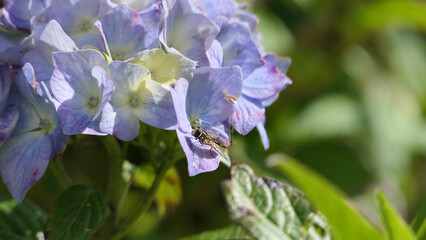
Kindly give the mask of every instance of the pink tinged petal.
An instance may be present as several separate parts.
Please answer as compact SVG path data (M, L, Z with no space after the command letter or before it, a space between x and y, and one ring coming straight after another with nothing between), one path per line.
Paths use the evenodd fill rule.
M264 126L264 123L260 122L256 125L256 127L259 133L261 139L262 145L263 145L265 150L268 150L270 146L270 144L268 136L266 130Z
M236 67L218 68L198 68L194 70L194 75L193 79L189 85L187 101L186 103L188 116L190 121L200 120L211 123L219 123L227 120L235 110L235 103L241 95L242 87L242 75L241 70L237 65Z
M157 48L158 48L160 43L159 40L160 25L164 19L164 17L165 11L162 4L153 4L152 6L139 14L142 19L145 30L145 33L144 44L148 49Z
M41 177L44 173L48 165L50 159L52 147L51 141L48 135L42 134L38 132L28 132L28 133L13 137L6 141L0 151L0 168L4 182L8 188L10 193L16 201L21 202L24 198L26 193Z
M236 131L243 135L245 135L251 131L261 120L265 113L265 109L259 101L255 99L252 99L243 95L239 100L238 98L236 109L232 116L230 117L229 121Z
M261 58L261 55L255 43L250 36L250 32L247 26L239 22L234 22L227 19L223 17L218 17L215 22L220 26L221 30L217 36L216 39L220 42L223 49L223 66L232 66L237 65L241 67L243 74L244 80L256 69L262 66L263 62Z
M201 173L213 171L217 169L219 165L220 161L220 154L209 146L205 145L201 145L198 140L196 140L190 135L183 133L178 129L177 132L178 138L185 153L187 158L189 176L194 176Z
M187 112L186 107L186 101L189 84L187 80L183 78L182 78L177 81L176 82L171 84L171 89L170 89L176 115L180 131L185 132L191 132L192 130L190 123L188 120Z
M291 83L291 80L285 75L280 72L278 67L274 62L266 61L264 66L255 70L248 78L244 81L243 94L256 99L264 99L269 98L277 94L282 91L285 87Z
M18 120L19 116L19 109L14 106L8 106L2 113L1 111L0 120L0 147L4 142L12 133Z

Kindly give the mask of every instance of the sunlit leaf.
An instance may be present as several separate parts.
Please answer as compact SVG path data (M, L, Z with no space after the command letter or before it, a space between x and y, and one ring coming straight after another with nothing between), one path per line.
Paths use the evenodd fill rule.
M55 202L53 208L53 214L49 217L47 225L47 231L49 235L49 240L54 240L58 239L63 240L73 240L77 239L82 240L90 238L101 224L105 221L108 204L106 194L100 191L92 189L86 186L78 185L66 190Z
M19 203L10 198L4 196L0 196L0 239L15 240L35 240L44 239L43 229L46 221L47 217L43 211L33 204L27 200L25 200L21 203Z
M305 192L308 198L316 208L320 210L328 220L331 227L331 231L334 239L349 240L369 239L370 240L384 240L382 234L364 217L356 210L344 193L337 189L330 183L315 172L302 165L294 160L276 155L268 159L268 165L282 171L284 175L292 181Z
M308 206L304 209L295 210L294 206L304 207L299 205L302 195L300 192L271 179L257 177L251 168L246 165L236 165L231 168L231 180L223 181L223 188L229 212L232 219L244 228L257 239L285 239L289 240L310 239L330 239L327 222L320 214L310 211ZM302 213L303 217L299 217L298 213Z
M379 212L385 231L387 235L390 240L397 240L402 239L407 240L414 239L414 236L411 230L404 221L399 215L396 211L383 193L379 191L376 196L377 203Z
M203 233L195 235L181 239L182 240L214 240L233 239L251 239L252 237L246 233L246 232L242 227L235 225L231 225L229 226L221 229L203 232Z

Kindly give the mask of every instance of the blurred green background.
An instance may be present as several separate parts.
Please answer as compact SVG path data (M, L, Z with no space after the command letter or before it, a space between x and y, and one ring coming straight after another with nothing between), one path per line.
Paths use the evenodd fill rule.
M267 168L264 159L276 152L284 153L303 162L323 175L352 197L365 214L374 221L378 221L374 208L374 188L381 188L409 222L412 218L426 192L426 1L316 0L259 0L250 2L249 9L257 14L260 20L259 30L263 34L265 50L291 57L293 62L287 75L294 81L281 95L278 101L267 109L267 128L272 148L264 152L258 133L254 131L243 137L236 134L230 152L233 160L250 164L259 175L266 175L285 181L285 177ZM222 165L217 171L188 178L186 161L182 159L176 166L177 172L171 172L156 203L126 239L173 239L227 226L230 222L220 188L220 181L229 178L229 169ZM70 182L88 184L100 189L104 188L106 167L104 163L106 157L98 138L85 136L73 138L61 162L53 162L44 177L29 192L29 198L41 206L47 213L51 213L52 202ZM135 183L130 193L127 211L143 197L143 185ZM131 162L142 163L146 153L142 150L133 149ZM64 176L62 170L66 171L69 176Z

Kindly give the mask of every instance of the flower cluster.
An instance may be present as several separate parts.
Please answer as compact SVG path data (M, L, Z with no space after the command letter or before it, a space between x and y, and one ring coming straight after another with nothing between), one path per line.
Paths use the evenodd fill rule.
M278 95L291 81L285 74L290 62L287 58L279 59L274 55L265 53L261 44L261 37L257 30L258 19L233 0L42 0L4 0L5 5L0 14L0 168L3 179L12 195L17 201L21 201L30 187L41 178L50 160L65 150L68 136L76 134L112 135L123 141L130 141L138 136L140 121L157 128L176 131L188 162L188 168L190 176L217 169L222 154L220 148L231 145L231 133L234 129L243 136L256 127L266 149L269 144L264 125L265 108L277 99Z

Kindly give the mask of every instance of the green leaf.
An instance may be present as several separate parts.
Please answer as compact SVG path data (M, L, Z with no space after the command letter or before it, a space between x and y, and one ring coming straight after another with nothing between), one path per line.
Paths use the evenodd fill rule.
M221 229L203 232L203 233L195 235L181 239L182 240L215 240L234 239L251 239L252 237L246 233L244 229L242 227L235 225L231 225L229 226Z
M382 29L386 29L386 26L393 26L397 25L401 26L416 27L423 30L426 26L426 4L422 1L372 1L368 4L365 4L355 12L352 17L342 22L341 28L348 33L348 39L357 39L360 37L368 36L369 33Z
M358 240L362 239L375 240L380 240L384 239L380 231L376 228L354 208L345 194L336 188L329 182L315 172L311 170L299 163L286 157L276 155L268 159L268 166L275 167L284 173L286 177L293 181L299 187L305 192L308 198L317 209L321 211L328 220L332 230L333 239L350 240Z
M399 239L410 240L410 239L414 240L414 235L403 219L399 215L393 207L386 197L382 191L378 191L376 197L377 204L380 216L388 239L393 240L401 240Z
M53 214L49 217L47 225L47 230L49 234L49 240L54 240L58 239L63 240L80 240L89 239L101 224L105 221L108 203L106 194L101 191L94 190L86 186L78 185L66 190L55 202L53 208Z
M417 231L417 235L416 239L419 240L426 240L426 219L421 226L418 232Z
M255 176L252 169L246 165L242 164L231 167L231 179L223 182L223 188L229 212L232 219L243 227L252 235L257 239L282 239L286 240L315 239L330 239L328 229L328 225L324 218L319 214L311 211L309 205L304 204L302 194L298 191L273 180L266 178L262 178ZM296 211L294 207L298 205L299 210ZM303 216L299 217L298 213Z
M43 211L35 205L28 200L24 200L23 202L19 203L11 198L3 196L0 196L0 239L15 240L33 240L44 239L43 229L46 221L47 217Z
M422 202L419 209L416 214L416 215L411 224L411 226L414 232L416 233L420 230L421 226L426 224L426 196L422 201Z

